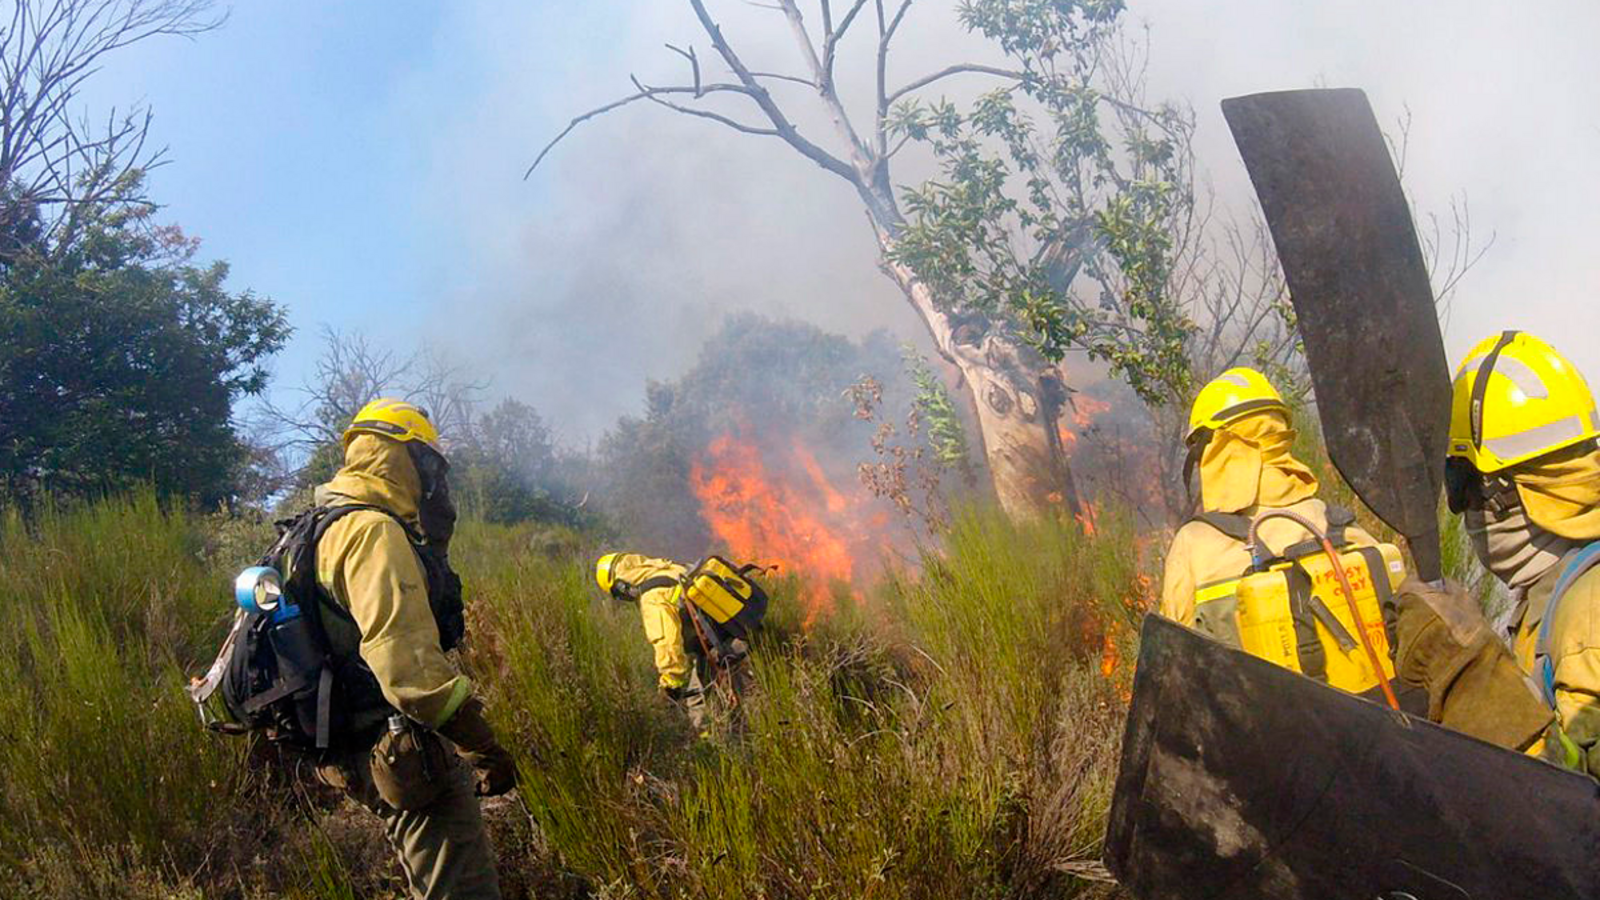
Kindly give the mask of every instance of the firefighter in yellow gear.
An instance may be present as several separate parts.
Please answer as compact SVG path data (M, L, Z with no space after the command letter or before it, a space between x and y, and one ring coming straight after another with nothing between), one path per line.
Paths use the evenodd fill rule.
M375 677L388 706L400 713L378 727L374 745L342 749L318 769L324 781L342 789L382 818L414 898L464 900L500 898L493 850L484 829L478 797L506 793L515 785L516 764L497 741L469 679L455 670L441 646L441 625L430 603L430 593L439 589L423 565L415 539L439 549L448 543L456 515L449 499L446 464L435 427L421 408L401 401L382 399L365 406L343 436L344 464L332 480L316 489L318 506L369 506L333 520L316 544L317 582L326 596L349 612L349 618L323 615L331 651L348 659L357 653Z
M638 604L645 636L653 650L659 689L685 712L695 730L704 736L711 720L706 689L713 678L706 653L685 608L680 583L689 568L670 560L629 553L609 553L596 562L595 578L600 589L615 599ZM734 641L740 651L744 641Z
M1325 532L1329 525L1328 507L1316 496L1319 486L1315 475L1291 453L1295 435L1287 405L1265 376L1252 368L1229 369L1202 387L1191 408L1187 438L1189 457L1185 477L1198 467L1202 513L1233 514L1249 518L1268 510L1284 510L1300 515ZM1177 532L1166 556L1159 613L1238 649L1236 585L1253 563L1245 542L1207 523L1202 515L1184 525ZM1313 537L1289 519L1273 518L1261 523L1260 540L1275 554ZM1375 540L1358 526L1347 525L1344 537L1356 546L1374 546Z
M1592 564L1600 554L1600 419L1592 392L1575 366L1549 344L1525 332L1506 331L1483 340L1468 353L1455 374L1446 477L1450 509L1463 516L1465 529L1480 561L1509 591L1514 604L1508 635L1516 662L1531 683L1530 691L1542 701L1546 728L1530 712L1502 712L1501 718L1522 721L1524 736L1501 742L1600 778L1600 571ZM1461 601L1460 587L1413 585L1404 600L1438 607ZM1483 703L1481 693L1465 686L1453 692L1451 703Z

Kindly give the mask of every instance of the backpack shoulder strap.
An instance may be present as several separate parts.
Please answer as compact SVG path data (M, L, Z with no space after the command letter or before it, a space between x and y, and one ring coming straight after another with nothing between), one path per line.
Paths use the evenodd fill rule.
M370 511L382 513L397 523L407 535L408 539L415 539L415 533L408 523L392 512L381 507L369 504L350 504L325 507L319 510L318 517L311 536L311 543L314 548L330 526L348 514L359 511Z
M680 579L667 575L659 575L647 579L633 586L641 595L647 592L663 588L669 588L680 584Z
M341 618L353 621L350 612L326 596L318 583L316 568L317 548L324 534L335 522L352 513L365 510L383 513L399 524L410 539L412 532L403 520L383 508L368 503L318 507L310 511L312 522L304 537L304 543L294 555L292 580L295 588L315 600L310 605L320 627L320 610L325 607ZM285 547L286 553L292 548Z
M1538 630L1535 654L1539 675L1539 684L1547 704L1554 708L1556 702L1555 689L1555 666L1551 644L1551 623L1565 594L1577 580L1600 563L1600 540L1572 552L1563 559L1561 573L1546 605Z
M1204 523L1227 536L1243 543L1248 541L1251 522L1250 517L1240 514L1210 511L1198 513L1189 520Z

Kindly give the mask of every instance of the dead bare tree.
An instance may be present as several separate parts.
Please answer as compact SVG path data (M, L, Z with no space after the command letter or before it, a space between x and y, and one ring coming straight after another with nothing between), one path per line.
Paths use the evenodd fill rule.
M322 330L324 349L312 372L294 392L299 400L287 405L269 400L259 405L247 427L256 442L281 458L277 470L293 481L313 461L319 451L338 446L343 431L366 402L381 396L397 396L425 407L446 443L471 443L477 405L487 385L469 377L464 370L427 349L406 353L374 345L364 334L340 332L325 326Z
M138 192L137 175L160 163L163 151L147 147L151 115L144 107L109 112L100 121L73 107L83 84L99 70L108 54L157 36L194 36L218 27L225 17L212 14L213 0L14 0L9 20L0 31L0 263L13 258L23 245L48 248L70 244L81 208L109 201L146 202Z

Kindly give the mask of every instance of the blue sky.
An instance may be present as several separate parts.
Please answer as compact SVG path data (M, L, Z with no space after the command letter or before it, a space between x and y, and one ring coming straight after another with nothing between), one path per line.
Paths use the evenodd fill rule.
M155 172L152 189L170 217L204 240L204 254L227 259L233 265L233 285L250 287L287 306L299 335L277 365L282 382L295 382L318 351L319 326L361 330L378 340L409 348L431 331L442 293L469 280L467 236L432 208L449 162L438 158L433 133L452 94L469 96L493 75L478 64L486 58L453 45L449 6L442 3L378 3L259 2L236 5L224 29L193 40L151 41L122 54L94 84L91 103L144 101L156 110L155 137L169 148L168 164ZM499 168L506 194L516 193L530 210L539 202L539 186L520 183L520 148L507 145Z
M914 338L919 326L879 272L861 211L846 188L777 145L639 107L577 132L529 182L520 179L537 146L574 112L626 92L628 71L662 81L678 69L663 40L707 46L678 0L504 3L259 0L235 5L226 28L193 41L150 42L114 58L84 97L91 109L143 100L156 110L155 136L171 153L152 185L169 218L204 240L203 255L231 261L234 283L285 303L300 334L277 362L281 386L298 381L318 352L317 328L358 329L403 349L427 341L545 411L569 440L581 442L641 403L645 379L671 377L694 360L702 333L739 308L808 319L856 335L881 326ZM1600 108L1593 102L1600 69L1589 43L1600 28L1600 3L1555 0L1531 9L1495 2L1332 0L1314 5L1269 0L1132 0L1132 16L1152 26L1151 93L1188 100L1201 115L1197 147L1223 200L1247 205L1243 173L1215 108L1220 96L1321 83L1367 87L1382 118L1413 114L1409 182L1424 209L1445 211L1453 193L1467 191L1479 233L1498 232L1492 253L1463 286L1446 340L1454 357L1486 330L1514 325L1549 332L1593 377L1600 377L1600 256L1590 248L1600 230ZM919 3L894 66L905 77L966 51L941 2ZM792 66L782 24L741 2L719 0L710 6L755 55Z

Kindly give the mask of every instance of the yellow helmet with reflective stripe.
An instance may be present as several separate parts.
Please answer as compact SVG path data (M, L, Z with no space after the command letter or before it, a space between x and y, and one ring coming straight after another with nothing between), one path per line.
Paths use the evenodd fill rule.
M601 590L610 594L616 582L616 575L614 569L615 563L620 553L608 553L599 558L596 565L596 581Z
M1205 385L1200 391L1191 408L1186 438L1190 439L1203 430L1215 430L1242 416L1268 409L1287 412L1287 407L1279 393L1261 372L1247 367L1236 367L1223 373Z
M379 398L370 402L357 413L349 427L343 432L342 443L347 447L356 434L365 433L376 434L403 442L422 442L443 456L443 450L439 443L438 431L423 408L405 401L391 398Z
M1506 331L1483 340L1468 353L1454 377L1448 456L1466 459L1480 472L1492 473L1600 436L1600 420L1593 395L1581 373L1563 355L1537 337L1520 331Z

